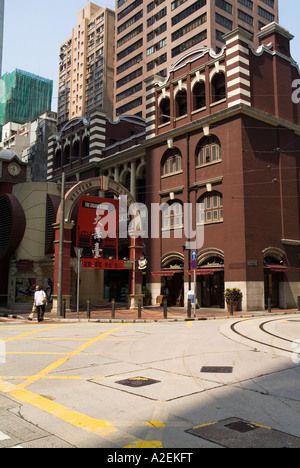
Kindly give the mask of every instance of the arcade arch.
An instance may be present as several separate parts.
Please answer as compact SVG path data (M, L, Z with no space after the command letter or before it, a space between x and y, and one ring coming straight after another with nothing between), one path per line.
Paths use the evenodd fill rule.
M71 234L75 224L73 218L74 209L82 195L90 195L94 192L107 192L117 197L121 197L122 207L129 208L136 200L129 191L121 184L104 176L95 178L89 179L80 182L73 187L66 193L64 201L64 209L63 213L61 212L62 206L59 207L55 225L55 252L54 275L53 312L57 312L58 285L59 269L63 268L62 296L66 299L66 308L70 309L71 291L71 283L74 276L71 271L71 254L72 238ZM137 299L142 298L141 289L141 274L137 269L137 260L142 256L143 250L142 239L129 236L129 260L126 264L126 269L128 269L128 300L130 308L137 308ZM96 300L100 300L104 301L104 270L91 270L89 271L83 271L86 281L82 280L82 284L88 284L90 288L89 294L93 293ZM64 216L63 247L62 267L59 262L60 254L60 219L62 215ZM82 294L82 300L89 299ZM91 293L91 285L94 285L94 289Z

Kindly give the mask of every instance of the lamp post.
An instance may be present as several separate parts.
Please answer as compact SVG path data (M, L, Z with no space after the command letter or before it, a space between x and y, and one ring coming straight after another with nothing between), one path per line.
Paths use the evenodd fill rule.
M62 292L63 270L63 258L64 236L64 227L65 205L65 174L66 173L62 172L62 179L61 192L60 221L59 244L59 253L58 270L57 305L57 315L62 317Z
M81 261L81 257L83 250L84 249L76 247L74 248L77 259L77 317L79 320L79 298L80 294L79 293L80 283L80 279Z

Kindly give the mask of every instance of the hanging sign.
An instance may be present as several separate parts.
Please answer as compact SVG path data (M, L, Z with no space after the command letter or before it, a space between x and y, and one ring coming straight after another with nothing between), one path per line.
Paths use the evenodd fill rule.
M124 269L124 261L118 260L118 239L119 217L119 200L107 199L95 197L80 197L79 204L76 238L76 247L82 248L82 268L95 269Z

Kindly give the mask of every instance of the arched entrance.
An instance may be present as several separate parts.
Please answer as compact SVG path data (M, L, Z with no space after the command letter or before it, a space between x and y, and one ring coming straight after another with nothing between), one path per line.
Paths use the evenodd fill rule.
M162 256L161 261L161 265L162 269L159 271L152 272L152 276L155 276L161 279L160 291L160 295L156 297L156 302L161 303L163 298L167 299L168 305L173 306L184 306L184 258L182 254L178 252L168 252Z
M288 270L288 268L284 263L285 252L278 248L274 248L270 247L263 251L264 261L264 294L265 308L267 309L269 304L273 308L281 308L281 292L282 286L285 281L285 274Z
M198 256L197 283L197 296L200 307L208 308L211 307L224 308L224 253L218 249L209 249L200 252Z
M61 204L58 210L55 226L55 251L54 274L53 312L57 313L57 305L59 288L60 286L62 291L62 296L66 301L66 308L70 309L70 301L71 295L70 291L71 279L71 248L72 242L71 237L71 233L75 224L72 218L73 211L77 201L84 195L90 194L95 191L108 192L120 198L120 203L125 210L135 203L135 199L127 189L119 183L104 176L85 180L78 183L67 192L64 198L64 224L63 237L62 260L60 253L60 234ZM142 299L141 288L141 274L137 267L137 261L142 255L142 241L141 237L137 237L135 232L135 236L128 235L130 244L129 247L129 259L127 266L129 273L129 304L130 308L137 308L137 299ZM59 284L59 269L62 268L62 276L63 278L61 286ZM127 232L123 226L122 232L118 235L127 236ZM95 270L93 273L101 277L102 270ZM103 274L101 279L103 282Z

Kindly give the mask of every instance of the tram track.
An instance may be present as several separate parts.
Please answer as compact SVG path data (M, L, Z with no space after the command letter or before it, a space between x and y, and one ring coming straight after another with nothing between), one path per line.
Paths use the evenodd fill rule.
M245 324L245 320L240 320L230 325L230 328L233 333L251 342L259 344L264 346L291 354L294 352L291 347L288 349L277 343L276 345L267 341L264 341L260 339L252 337L238 329L241 324ZM275 339L293 344L295 340L290 339L273 333L266 329L266 326L272 322L279 322L283 320L283 318L276 318L278 319L267 320L260 324L258 328L265 334L274 338ZM285 318L288 321L293 322L293 320ZM251 320L256 320L255 318Z

